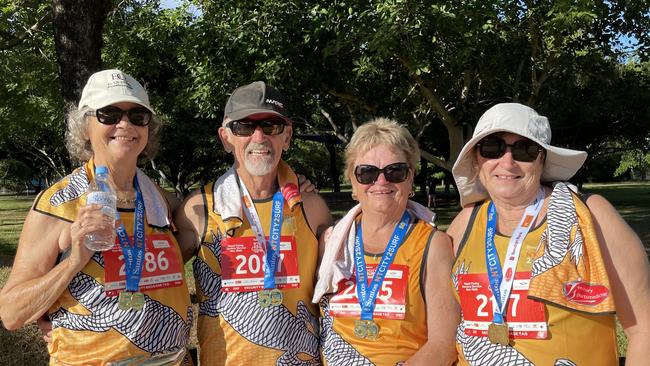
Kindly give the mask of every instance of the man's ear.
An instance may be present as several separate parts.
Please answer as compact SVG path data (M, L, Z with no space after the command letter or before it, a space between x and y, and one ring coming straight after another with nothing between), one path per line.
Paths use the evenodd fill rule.
M221 141L225 151L228 153L232 153L233 151L233 147L229 140L231 136L231 134L226 130L228 129L224 127L220 127L218 130L218 135Z
M292 135L292 125L287 125L286 127L285 125L284 138L283 151L288 151L289 147L290 147L290 143Z

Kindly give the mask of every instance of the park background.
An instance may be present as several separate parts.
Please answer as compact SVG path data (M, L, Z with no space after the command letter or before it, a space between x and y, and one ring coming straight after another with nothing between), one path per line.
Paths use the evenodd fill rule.
M497 102L520 102L531 106L551 120L554 145L586 150L590 157L573 181L587 192L601 193L611 200L649 248L650 244L650 184L646 181L650 160L650 5L648 0L623 1L467 0L438 1L422 0L331 0L232 0L200 1L0 0L0 189L7 195L0 198L0 287L6 281L24 217L36 193L74 169L64 147L65 111L76 103L89 74L103 68L119 68L144 83L154 108L164 121L160 153L154 160L140 165L153 178L180 197L226 170L231 160L221 147L216 134L229 92L254 80L264 80L286 94L290 112L297 121L291 148L285 159L318 185L336 216L342 214L351 203L345 180L341 175L343 149L356 127L374 116L392 117L407 126L420 145L423 156L416 182L419 200L424 200L424 185L432 178L438 179L439 216L443 229L459 209L450 169L482 112ZM33 327L11 334L0 326L0 365L31 365L45 362L43 348Z

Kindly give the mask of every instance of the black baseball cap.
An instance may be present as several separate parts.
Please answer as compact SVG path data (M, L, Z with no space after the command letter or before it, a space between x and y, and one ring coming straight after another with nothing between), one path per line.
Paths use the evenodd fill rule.
M227 102L225 107L224 118L228 118L231 120L239 120L257 114L271 114L282 118L289 123L292 123L286 107L287 105L285 97L277 90L261 81L256 81L252 83L238 88L232 93Z

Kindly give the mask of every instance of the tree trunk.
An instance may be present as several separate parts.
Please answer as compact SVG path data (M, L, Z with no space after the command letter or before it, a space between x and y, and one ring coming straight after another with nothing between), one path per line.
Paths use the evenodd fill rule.
M59 82L66 114L70 105L76 105L80 97L82 88L90 75L101 69L102 32L107 14L112 7L112 2L103 0L52 0L52 16L55 47L59 72Z
M332 180L333 186L333 192L340 192L339 173L337 167L336 156L336 152L335 145L331 143L324 143L327 149L330 156L330 162L329 173Z

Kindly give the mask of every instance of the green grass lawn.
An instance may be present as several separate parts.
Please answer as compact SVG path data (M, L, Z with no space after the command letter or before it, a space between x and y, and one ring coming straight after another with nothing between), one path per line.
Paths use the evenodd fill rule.
M650 183L631 183L627 184L618 184L614 185L608 184L589 184L584 186L583 191L601 195L608 199L617 209L621 215L640 237L646 248L647 253L650 255Z
M4 327L0 326L0 365L47 365L49 359L46 349L46 344L40 336L40 332L35 324L29 324L22 328L13 332L7 331ZM8 277L11 268L6 266L0 266L0 286L4 285Z
M621 184L588 184L583 187L583 192L600 194L610 200L624 218L642 239L648 253L650 253L650 189L650 183L625 183ZM13 260L23 222L35 196L26 197L0 196L0 288L6 282ZM35 325L29 325L18 331L9 332L0 326L0 365L47 365L47 357L44 344ZM438 199L437 218L438 226L444 231L460 209L456 198L443 198ZM341 218L355 203L350 198L349 192L345 193L324 193L323 194L335 218ZM618 333L620 354L624 355L627 343L625 336L620 329ZM192 294L194 294L194 286L190 263L186 267L186 273ZM196 347L196 327L194 327L190 346ZM421 197L415 196L421 201Z
M34 196L0 196L0 256L14 256L18 240L22 227L24 219L28 212L34 199ZM0 266L3 262L0 258Z

